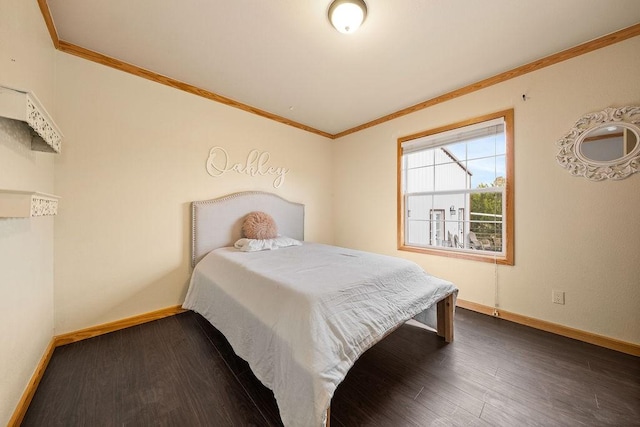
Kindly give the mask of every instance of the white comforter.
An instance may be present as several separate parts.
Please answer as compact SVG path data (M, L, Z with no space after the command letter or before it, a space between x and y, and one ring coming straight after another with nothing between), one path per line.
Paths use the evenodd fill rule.
M241 252L233 248L220 248L210 253L195 266L184 307L200 313L225 335L238 356L247 361L257 378L274 392L282 420L286 426L321 426L326 420L326 411L336 388L358 357L396 326L430 307L435 310L434 303L457 290L451 283L429 275L416 264L402 259L320 244L304 243L304 245L259 252Z

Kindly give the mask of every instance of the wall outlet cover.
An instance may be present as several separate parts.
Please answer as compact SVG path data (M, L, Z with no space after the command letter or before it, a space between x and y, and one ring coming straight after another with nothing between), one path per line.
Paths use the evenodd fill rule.
M556 304L559 304L564 305L565 303L565 295L564 291L559 291L556 290L552 291L552 302Z

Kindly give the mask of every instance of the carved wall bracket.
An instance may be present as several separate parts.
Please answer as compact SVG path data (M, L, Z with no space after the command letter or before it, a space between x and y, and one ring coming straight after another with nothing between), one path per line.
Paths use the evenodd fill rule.
M32 134L31 149L37 151L52 152L59 153L61 150L63 135L51 117L35 95L31 92L27 92L0 86L0 116L15 120L22 122L32 130Z
M54 195L42 193L26 191L8 190L0 190L0 218L18 218L35 217L57 215L59 197Z

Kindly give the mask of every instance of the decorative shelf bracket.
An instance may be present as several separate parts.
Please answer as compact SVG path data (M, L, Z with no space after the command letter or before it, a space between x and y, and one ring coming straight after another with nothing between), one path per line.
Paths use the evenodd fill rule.
M42 193L26 191L8 190L0 190L0 218L21 218L47 216L56 215L57 213L59 197L54 195Z
M37 151L60 153L62 144L63 135L51 117L35 95L31 92L27 92L6 87L0 85L0 117L4 117L23 122L31 129L32 138L31 145L31 149Z

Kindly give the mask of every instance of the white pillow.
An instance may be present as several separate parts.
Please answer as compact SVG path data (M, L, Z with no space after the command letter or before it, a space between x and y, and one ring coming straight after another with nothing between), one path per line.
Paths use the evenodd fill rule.
M284 247L293 246L299 246L303 244L299 241L285 236L280 236L270 239L254 239L242 238L235 242L234 246L235 248L245 252L250 252L266 250L273 250Z

